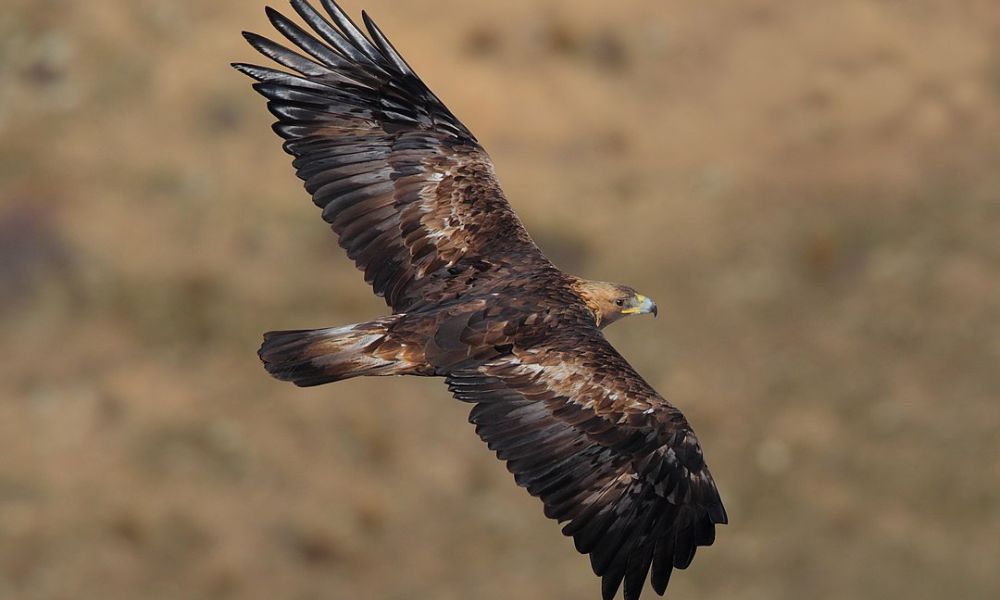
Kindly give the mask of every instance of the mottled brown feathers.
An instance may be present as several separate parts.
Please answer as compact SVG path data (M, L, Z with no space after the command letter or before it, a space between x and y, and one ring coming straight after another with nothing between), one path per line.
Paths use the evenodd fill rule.
M673 569L688 567L697 547L713 544L716 525L728 519L694 433L680 412L656 393L608 343L599 328L630 314L656 313L656 304L627 286L587 281L562 273L540 253L503 195L489 157L472 134L421 81L366 14L367 38L333 1L322 0L325 16L303 0L291 1L307 29L268 8L270 22L296 50L251 33L244 34L252 46L285 69L239 64L233 65L256 80L254 87L265 98L297 173L343 247L394 314L374 321L345 327L267 333L259 354L273 376L307 387L355 376L402 374L444 377L455 398L474 404L470 417L479 435L507 466L517 483L542 500L546 515L561 522L580 552L588 553L607 600L623 585L626 600L637 599L648 576L655 592L663 594Z
M507 254L521 262L547 263L504 198L490 160L474 137L407 67L368 43L357 30L342 31L351 22L333 3L328 7L341 33L303 1L292 4L319 36L336 45L331 49L273 9L267 9L270 22L308 56L303 56L256 34L244 34L251 45L296 74L241 63L234 66L259 81L254 88L268 99L268 109L279 118L273 129L286 140L283 148L295 157L293 166L345 249L377 293L398 313L430 301L436 304L450 275L445 271L483 263L482 259Z

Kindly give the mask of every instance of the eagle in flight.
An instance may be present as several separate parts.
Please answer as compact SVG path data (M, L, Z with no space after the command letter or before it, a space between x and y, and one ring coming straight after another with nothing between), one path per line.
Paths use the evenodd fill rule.
M268 20L297 50L250 32L243 35L254 48L285 70L241 63L232 66L251 77L277 121L274 125L308 193L376 294L384 298L393 314L364 323L339 327L266 333L259 355L270 375L300 386L313 386L364 375L410 375L444 377L451 394L472 406L470 417L477 433L512 472L516 483L543 502L545 515L559 522L602 579L602 597L611 600L624 581L624 599L637 600L648 576L656 593L663 595L673 569L689 567L697 547L713 544L716 526L728 518L697 438L682 413L658 394L605 339L601 328L628 315L657 312L654 301L624 285L585 280L560 271L535 245L503 194L490 159L474 136L421 80L365 13L366 36L333 0L321 0L325 16L304 0L290 2L311 32L269 7Z

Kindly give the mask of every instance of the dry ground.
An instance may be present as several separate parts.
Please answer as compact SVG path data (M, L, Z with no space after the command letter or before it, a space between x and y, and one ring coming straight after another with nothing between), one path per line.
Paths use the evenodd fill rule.
M548 1L370 0L365 4L416 68L491 151L509 196L540 244L559 264L582 275L630 283L660 302L660 319L621 322L608 335L649 381L686 411L699 433L732 516L717 542L671 583L673 599L1000 598L1000 5L994 0L694 0L602 2ZM0 599L573 599L599 596L590 568L485 448L438 380L357 380L306 392L268 379L254 357L261 331L359 322L384 311L340 252L290 170L260 99L227 62L255 58L238 31L266 30L261 1L5 0L0 27Z

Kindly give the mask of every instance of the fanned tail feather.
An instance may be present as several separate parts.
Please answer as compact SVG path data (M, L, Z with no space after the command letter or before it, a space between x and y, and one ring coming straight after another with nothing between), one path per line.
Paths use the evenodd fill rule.
M314 386L359 376L376 375L419 374L421 364L406 347L393 340L388 328L400 317L396 315L384 319L342 327L305 330L273 331L264 334L264 340L258 354L268 372L277 379L292 382L301 387Z

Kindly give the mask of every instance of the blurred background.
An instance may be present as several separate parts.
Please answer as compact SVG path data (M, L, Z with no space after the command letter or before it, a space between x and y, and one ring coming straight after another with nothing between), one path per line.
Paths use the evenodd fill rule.
M490 150L509 198L543 249L566 271L632 285L659 301L661 318L618 323L607 334L644 376L688 415L699 434L733 522L671 584L671 598L1000 598L1000 5L993 0L514 1L476 4L455 0L344 0L351 15L366 7L422 76ZM589 566L473 433L466 411L437 380L370 378L305 391L269 379L254 356L263 330L357 323L385 312L339 249L292 172L261 99L228 62L260 59L239 37L244 28L274 35L263 16L263 1L5 0L0 29L0 599L572 599L600 597Z

